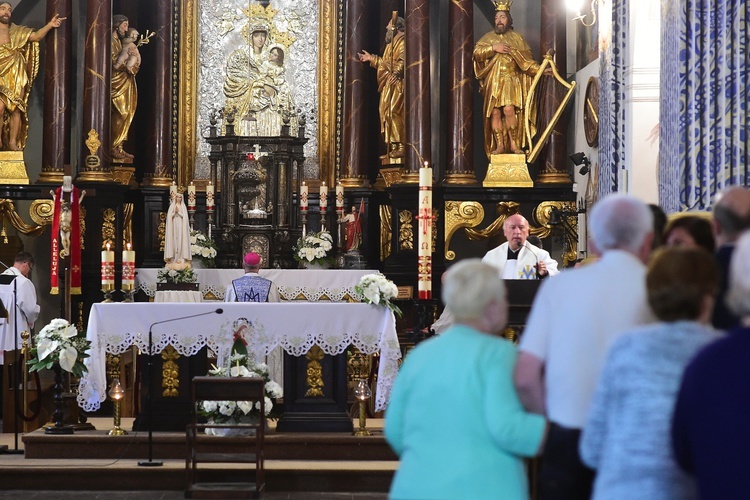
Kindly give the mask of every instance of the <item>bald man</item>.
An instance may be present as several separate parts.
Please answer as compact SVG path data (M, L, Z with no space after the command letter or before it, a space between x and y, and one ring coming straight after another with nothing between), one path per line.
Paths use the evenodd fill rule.
M557 262L543 249L533 245L527 241L529 234L529 223L521 214L514 214L507 218L502 226L507 241L489 252L483 257L482 261L498 268L502 279L542 279L559 273Z
M736 242L744 231L750 228L750 189L743 187L732 187L718 194L713 209L713 222L717 249L715 257L720 269L720 284L712 319L713 327L726 330L736 327L740 319L732 313L723 302L728 286L729 265L731 260Z

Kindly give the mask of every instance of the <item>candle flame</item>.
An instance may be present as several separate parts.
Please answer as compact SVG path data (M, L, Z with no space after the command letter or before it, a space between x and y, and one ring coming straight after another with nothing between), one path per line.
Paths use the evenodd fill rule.
M110 251L110 243L107 243L106 246L106 250L109 251Z
M129 252L132 248L132 244L131 243L127 243L126 247Z

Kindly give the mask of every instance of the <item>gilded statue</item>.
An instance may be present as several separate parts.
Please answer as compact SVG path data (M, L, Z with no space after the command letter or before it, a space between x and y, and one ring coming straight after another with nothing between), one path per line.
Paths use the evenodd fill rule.
M533 102L529 109L525 109L526 98L529 92L533 78L540 69L540 65L533 59L530 48L521 35L514 31L510 9L512 1L500 0L495 2L494 30L481 37L473 50L474 69L476 76L480 83L480 92L484 97L483 110L485 149L488 158L494 154L524 154L523 148L528 146L524 126L524 113L528 115L529 123L536 123L537 105ZM530 130L530 136L535 136L535 130Z
M0 117L2 117L2 133L0 137L0 148L12 151L20 151L24 149L28 133L28 122L27 109L29 93L39 67L39 41L43 40L49 31L60 26L66 18L55 14L47 24L38 30L23 26L12 24L11 20L13 7L10 2L0 2Z
M231 53L227 62L224 89L226 100L225 109L235 115L237 121L236 132L240 135L275 136L280 134L282 125L287 124L296 129L296 115L293 92L286 75L285 58L287 49L283 44L271 42L269 35L272 30L264 19L252 21L245 29L248 45L236 49Z
M123 46L128 44L129 22L125 15L113 15L112 22L113 29L112 36L112 66L111 85L111 136L112 160L125 163L132 163L134 156L123 149L136 110L138 98L136 82L135 78L140 66L140 55L129 55L135 59L122 58ZM126 50L133 51L127 46Z
M379 107L381 130L386 147L386 154L381 156L381 160L404 158L404 79L405 57L405 27L404 18L394 16L386 28L386 44L382 58L363 50L358 55L360 62L369 62L370 66L376 69L377 73L378 90L380 94Z

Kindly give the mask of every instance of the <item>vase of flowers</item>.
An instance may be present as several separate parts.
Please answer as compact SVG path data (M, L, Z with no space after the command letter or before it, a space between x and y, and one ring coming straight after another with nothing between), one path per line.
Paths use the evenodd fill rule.
M181 284L196 283L197 279L192 268L188 268L180 270L170 269L166 269L157 270L157 283Z
M402 316L402 312L399 307L390 302L398 296L398 288L393 282L380 273L375 273L363 276L355 287L355 291L363 302L387 307L400 317Z
M215 366L208 372L208 376L235 377L261 377L265 382L265 398L264 405L265 415L260 415L259 405L255 406L250 402L232 401L202 401L199 405L199 413L207 418L209 423L239 423L263 419L276 418L276 411L274 411L274 400L283 396L283 390L281 386L270 378L268 365L256 362L248 358L245 339L241 335L235 334L235 341L229 361L229 366L220 368ZM235 435L243 431L236 429L207 428L205 433L220 436Z
M298 239L297 243L294 249L294 257L303 267L310 268L326 268L330 266L333 260L329 253L333 247L333 239L331 235L328 231L323 230L319 232L311 232Z
M63 425L64 415L63 382L62 371L68 372L78 377L82 376L87 370L83 360L89 356L88 351L91 345L84 333L64 319L55 318L35 336L35 340L28 363L30 372L51 369L55 372L54 399L55 408L52 417L53 425L45 427L45 433L52 434L73 434L72 426Z
M55 364L59 364L61 369L78 377L82 376L87 370L83 360L89 356L88 352L92 343L86 339L85 333L79 330L64 319L55 318L35 336L35 345L31 350L31 357L29 361L29 371L38 371L44 369L52 369Z
M200 268L215 268L216 265L215 260L218 252L218 248L214 241L210 239L200 231L192 230L190 237L190 246L193 263L193 267Z

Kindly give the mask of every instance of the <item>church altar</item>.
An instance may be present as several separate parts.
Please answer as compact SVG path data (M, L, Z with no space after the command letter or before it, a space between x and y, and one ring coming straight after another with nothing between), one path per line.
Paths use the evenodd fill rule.
M208 314L183 321L175 321L154 326L152 330L154 352L160 352L170 345L182 356L194 356L204 345L212 350L221 364L227 359L233 340L233 325L240 319L251 319L250 332L246 335L248 351L261 359L277 346L281 346L289 355L302 356L316 344L328 355L342 354L350 343L366 354L380 353L376 398L376 410L381 411L386 407L391 389L398 371L398 362L401 357L393 313L387 308L361 303L222 303L223 314L210 314L218 308L216 303L99 303L92 306L87 329L87 339L91 341L90 357L84 361L88 370L81 379L77 399L79 406L89 412L97 411L107 395L106 354L123 354L132 344L147 354L149 328L156 322L204 313Z
M326 270L260 269L259 275L274 282L278 288L281 299L285 301L300 300L313 302L318 301L345 302L354 300L355 294L354 288L362 276L378 272L374 270ZM244 275L244 271L239 269L195 269L195 274L200 285L200 291L204 300L223 300L226 287L235 279ZM148 297L155 297L156 291L157 272L161 269L151 268L138 268L136 272L136 290L142 290Z

